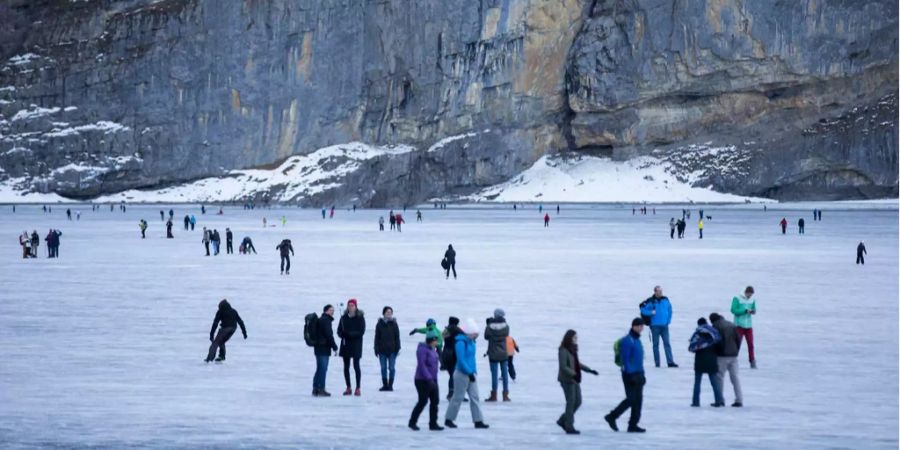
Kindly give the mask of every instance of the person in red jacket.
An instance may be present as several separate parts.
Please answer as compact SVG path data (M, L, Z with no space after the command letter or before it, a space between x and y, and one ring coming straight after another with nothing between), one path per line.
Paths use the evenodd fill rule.
M549 224L550 218L549 214L545 214L544 219L544 227L549 227Z
M397 213L396 215L395 213L396 228L398 232L402 232L402 228L401 227L404 222L405 224L405 221L402 216L401 214Z
M782 234L786 234L786 230L788 223L786 219L787 218L782 218L781 222L780 220L780 225L782 229Z

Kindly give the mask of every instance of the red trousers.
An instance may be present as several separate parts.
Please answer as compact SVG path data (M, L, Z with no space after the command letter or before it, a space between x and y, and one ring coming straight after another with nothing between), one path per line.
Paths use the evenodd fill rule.
M754 343L753 336L753 328L746 328L736 327L737 334L743 342L743 338L746 337L749 354L749 360L751 363L755 361Z

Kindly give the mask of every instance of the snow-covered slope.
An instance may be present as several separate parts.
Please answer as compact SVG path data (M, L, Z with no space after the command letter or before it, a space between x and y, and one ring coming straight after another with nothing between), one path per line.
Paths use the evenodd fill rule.
M588 156L576 156L566 157L545 155L530 168L510 181L484 190L470 197L471 200L484 200L504 202L526 202L541 201L566 202L719 202L770 201L766 199L745 197L717 192L707 188L694 187L688 182L679 180L671 163L654 157L642 157L624 161L614 161L610 159Z

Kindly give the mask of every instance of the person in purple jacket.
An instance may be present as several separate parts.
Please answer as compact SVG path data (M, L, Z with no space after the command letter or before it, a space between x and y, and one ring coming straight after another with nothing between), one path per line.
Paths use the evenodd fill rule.
M430 401L429 416L429 430L438 431L445 429L437 423L439 396L439 388L437 382L439 367L439 357L436 349L438 340L438 336L435 332L431 331L427 333L425 343L419 343L416 353L417 363L414 381L418 396L418 401L413 410L408 425L412 430L419 431L417 424L418 419L426 404Z

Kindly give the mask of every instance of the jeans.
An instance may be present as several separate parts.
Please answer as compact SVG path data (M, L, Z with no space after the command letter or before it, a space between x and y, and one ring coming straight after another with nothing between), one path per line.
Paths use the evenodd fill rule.
M659 338L662 337L664 349L668 365L674 364L674 360L670 343L668 326L651 326L651 335L653 343L653 352L655 365L658 367L660 365L659 344Z
M415 425L418 421L419 416L424 409L426 403L430 402L429 415L429 425L437 425L439 398L439 389L436 380L423 380L415 379L415 385L418 395L418 400L412 412L409 423Z
M393 380L395 377L395 364L397 356L397 352L392 354L378 354L381 371L382 379L387 380Z
M742 398L742 391L738 374L738 363L736 355L735 357L718 357L718 371L717 376L720 388L720 390L724 390L724 378L726 371L729 373L730 379L733 386L735 398L735 402L739 403L743 403ZM722 402L724 404L724 398Z
M736 332L742 341L746 337L749 355L749 361L752 363L756 361L755 357L755 353L753 332L753 328L746 328L736 327Z
M281 272L290 271L290 257L286 255L282 255L284 256L281 256Z
M709 373L707 374L713 389L715 402L719 404L724 404L720 386L717 374L713 373ZM704 373L700 372L695 372L695 378L692 402L693 405L700 405L700 397L701 383Z
M480 399L478 391L477 381L471 383L469 376L457 370L454 375L454 384L456 388L447 409L445 419L451 421L455 421L461 405L467 394L469 399L469 404L473 422L483 422L483 417L480 404Z
M224 360L226 355L225 343L232 337L236 330L236 328L220 328L215 338L211 343L206 360L209 361L214 359L216 355L216 351L218 348L219 358Z
M492 381L492 391L498 391L498 367L500 370L503 383L503 391L508 392L509 388L508 365L508 361L491 361L490 365Z
M635 427L639 423L641 415L643 387L646 381L643 373L636 373L632 374L622 373L623 384L625 389L626 397L616 408L609 413L614 420L621 416L626 410L631 409L629 424L629 428Z
M313 388L320 390L325 390L326 375L327 373L330 356L329 355L321 356L316 355L316 370L313 381Z
M565 397L566 404L564 413L560 416L559 420L566 428L570 429L574 427L574 413L578 410L582 403L582 398L580 384L578 383L560 383Z

